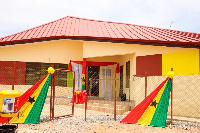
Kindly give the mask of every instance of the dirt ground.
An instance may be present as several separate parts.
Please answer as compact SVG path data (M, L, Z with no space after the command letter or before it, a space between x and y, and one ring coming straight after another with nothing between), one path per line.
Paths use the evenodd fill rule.
M200 124L195 124L189 127L187 123L184 124L177 122L176 125L171 126L169 125L165 128L147 126L132 124L124 124L120 123L120 120L125 117L124 116L119 118L118 116L117 122L113 120L113 115L91 110L88 112L87 121L84 120L84 109L76 108L75 109L74 116L61 118L50 121L49 120L49 116L46 114L49 114L49 106L46 104L44 107L41 118L41 122L39 124L27 125L23 124L19 124L19 126L17 132L20 133L151 133L149 132L158 133L200 133ZM59 104L58 108L61 108L65 110L69 110L70 112L70 109L65 108Z
M92 130L87 130L83 132L86 133L114 133L112 132L119 133L151 133L149 132L154 133L199 133L200 131L200 129L196 128L191 128L186 130L184 129L173 128L169 126L165 128L155 127L146 126L134 124L122 124L118 122L111 122L107 124L98 124L94 126Z
M87 124L86 122L81 123L83 124L78 126L82 129L81 130L75 127L71 128L70 129L60 125L58 123L52 122L46 122L45 124L39 125L41 124L33 125L19 125L18 133L200 133L200 129L196 128L192 128L184 129L176 128L169 126L165 128L155 127L146 126L133 124L123 124L119 123L119 121L114 121L103 124L96 123L92 124L90 122L90 128L86 127L83 126ZM72 123L76 125L78 123Z

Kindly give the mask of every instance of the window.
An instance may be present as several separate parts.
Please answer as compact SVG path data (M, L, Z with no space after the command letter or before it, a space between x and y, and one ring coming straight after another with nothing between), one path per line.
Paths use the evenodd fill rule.
M129 88L130 86L130 61L126 62L126 88Z
M28 85L33 85L39 81L40 79L41 70L41 66L40 63L34 63L36 62L31 63L27 62L26 67L26 79L24 80L26 80L25 84Z
M52 66L53 65L55 69L64 69L64 70L68 69L68 65L67 64L63 64L53 63L55 64L50 63L46 63L32 62L27 62L26 65L26 80L25 84L28 85L34 85L36 83L46 75L47 73L48 68ZM58 76L60 78L68 76L65 74L67 73L58 72L57 71L56 76ZM61 81L57 82L56 83L56 84L65 85L68 83L64 82L66 83L61 83Z

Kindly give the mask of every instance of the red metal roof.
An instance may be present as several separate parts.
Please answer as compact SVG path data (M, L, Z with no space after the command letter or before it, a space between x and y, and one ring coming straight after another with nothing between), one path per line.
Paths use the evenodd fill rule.
M151 27L137 25L121 23L105 21L93 20L68 16L58 20L36 27L15 34L0 38L0 45L6 45L18 43L24 43L28 42L41 41L51 39L64 39L62 38L71 39L76 39L104 41L124 42L133 43L147 43L152 44L150 43L161 45L165 44L166 45L172 45L170 44L189 46L187 45L194 46L200 46L200 33L194 33L174 30L166 29Z

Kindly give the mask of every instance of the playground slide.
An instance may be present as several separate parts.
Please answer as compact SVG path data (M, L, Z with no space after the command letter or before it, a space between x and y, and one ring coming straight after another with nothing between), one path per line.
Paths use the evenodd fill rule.
M134 124L147 125L161 127L165 127L166 125L166 121L169 103L169 101L171 89L172 77L173 79L174 73L171 73L173 76L170 76L164 81L150 94L139 104L121 121L119 122L123 123Z
M16 115L13 117L8 119L8 117L0 117L0 123L15 123L34 124L38 124L39 122L41 113L45 102L52 75L54 71L53 67L52 69L48 70L49 74L48 74L33 86L22 95L19 98L18 106Z

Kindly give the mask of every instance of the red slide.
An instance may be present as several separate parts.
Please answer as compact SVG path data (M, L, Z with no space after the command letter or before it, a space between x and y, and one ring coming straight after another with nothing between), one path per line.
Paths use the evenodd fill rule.
M28 100L29 96L31 96L34 91L38 88L42 81L46 78L48 74L45 76L33 86L29 89L22 95L19 97L18 106L17 111L20 110L20 109L24 103ZM0 123L8 123L8 121L12 119L12 117L8 118L9 117L0 117Z
M148 107L151 102L158 93L162 87L163 87L166 82L167 82L168 78L160 84L154 91L150 94L139 104L125 117L122 121L119 122L121 123L134 124L138 123L137 122L140 118L144 112Z

